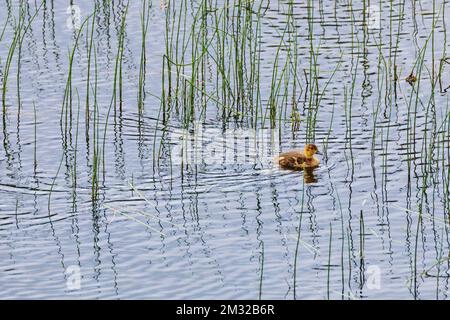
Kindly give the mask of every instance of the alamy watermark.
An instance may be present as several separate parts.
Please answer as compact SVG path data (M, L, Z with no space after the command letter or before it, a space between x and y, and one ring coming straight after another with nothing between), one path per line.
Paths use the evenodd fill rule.
M81 270L80 266L76 265L72 265L72 266L67 267L65 273L67 277L66 282L66 286L69 291L76 291L81 289L81 278L82 280L81 274Z
M170 133L169 138L172 165L199 165L248 164L267 163L271 161L275 156L279 154L280 149L279 142L280 142L278 130L262 129L240 129L242 128L224 130L219 128L205 128L201 122L195 122L192 130L183 129L175 130Z
M66 14L70 15L66 20L66 28L69 30L78 30L81 28L82 24L82 19L81 10L79 6L77 5L69 5L66 10Z
M367 278L366 282L366 286L368 290L380 290L381 288L381 270L379 266L375 265L370 265L372 266L369 266L366 272L366 276Z

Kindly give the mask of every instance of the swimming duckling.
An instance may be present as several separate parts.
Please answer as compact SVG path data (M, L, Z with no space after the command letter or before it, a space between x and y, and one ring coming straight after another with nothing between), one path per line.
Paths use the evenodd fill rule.
M408 82L412 87L417 80L417 78L413 73L412 71L409 76L405 79L407 83Z
M318 167L320 163L319 159L314 154L318 153L318 149L316 145L312 144L307 144L304 148L303 152L298 150L294 150L284 153L280 154L275 160L279 165L282 169L298 170L302 170L308 168L313 168Z

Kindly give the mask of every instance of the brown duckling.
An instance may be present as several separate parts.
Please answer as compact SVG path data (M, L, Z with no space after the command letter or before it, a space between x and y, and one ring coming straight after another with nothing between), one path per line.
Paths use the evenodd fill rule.
M412 87L417 80L417 78L413 73L412 71L409 76L405 79L407 83L408 82Z
M275 160L279 165L282 169L298 170L302 170L308 168L313 168L318 167L320 163L319 159L314 155L318 153L318 149L316 145L312 144L307 144L302 151L298 150L294 150L284 153L280 154Z

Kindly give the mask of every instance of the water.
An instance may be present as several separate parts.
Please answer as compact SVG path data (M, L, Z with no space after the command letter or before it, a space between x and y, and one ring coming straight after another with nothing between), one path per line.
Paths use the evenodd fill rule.
M317 53L320 90L324 89L315 126L315 142L323 152L321 167L309 173L284 171L274 168L270 160L279 152L301 147L305 144L306 122L294 130L289 115L271 129L267 122L254 130L247 122L224 121L219 106L210 99L205 113L191 133L205 149L216 145L216 157L200 152L196 164L170 155L170 150L181 145L179 138L184 119L174 111L166 127L161 122L162 63L165 52L165 1L154 1L150 12L147 46L146 94L143 112L139 113L137 103L141 45L140 2L132 2L128 11L124 44L122 112L111 112L105 143L105 179L101 175L98 201L92 201L92 190L94 145L92 123L86 140L85 101L89 43L85 29L74 55L72 123L65 135L60 126L60 114L69 67L69 56L77 32L69 26L77 23L64 4L46 0L24 37L20 63L20 109L17 90L18 52L13 57L8 83L6 110L1 133L0 168L0 298L129 299L346 299L448 299L449 281L448 183L449 155L448 93L431 87L432 64L438 69L440 60L449 50L442 10L443 1L435 1L436 28L425 53L415 123L408 121L408 106L412 98L414 110L416 93L405 79L413 69L432 30L433 1L406 2L402 16L400 6L383 2L380 26L363 33L362 3L350 8L346 2L314 1L313 45ZM101 137L112 95L118 38L124 2L100 5L94 32L98 75L97 96ZM269 98L274 60L286 22L287 3L272 1L261 20L261 98L265 107ZM299 84L298 103L301 120L308 116L308 88L303 69L310 75L310 43L307 20L308 8L304 1L294 4L294 17L298 27ZM3 80L7 58L14 37L13 20L9 19L0 46L0 72ZM395 52L399 79L395 93L386 89L389 52ZM266 137L257 157L240 158L256 134ZM8 14L18 17L18 1L1 3L0 26L4 27ZM91 1L79 1L78 6L82 21L94 10ZM214 93L215 69L210 58L208 88ZM449 66L444 63L443 86L450 85ZM237 138L221 153L221 141ZM30 1L26 21L30 20L36 8ZM399 19L403 24L396 44ZM94 76L91 72L91 109ZM282 50L280 62L287 58Z

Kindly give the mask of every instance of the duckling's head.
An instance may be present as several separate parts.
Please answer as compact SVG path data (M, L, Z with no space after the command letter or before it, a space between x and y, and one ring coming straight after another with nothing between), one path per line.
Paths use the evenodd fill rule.
M304 148L304 154L305 154L307 158L312 158L317 152L318 154L318 149L316 145L312 144L307 144Z

